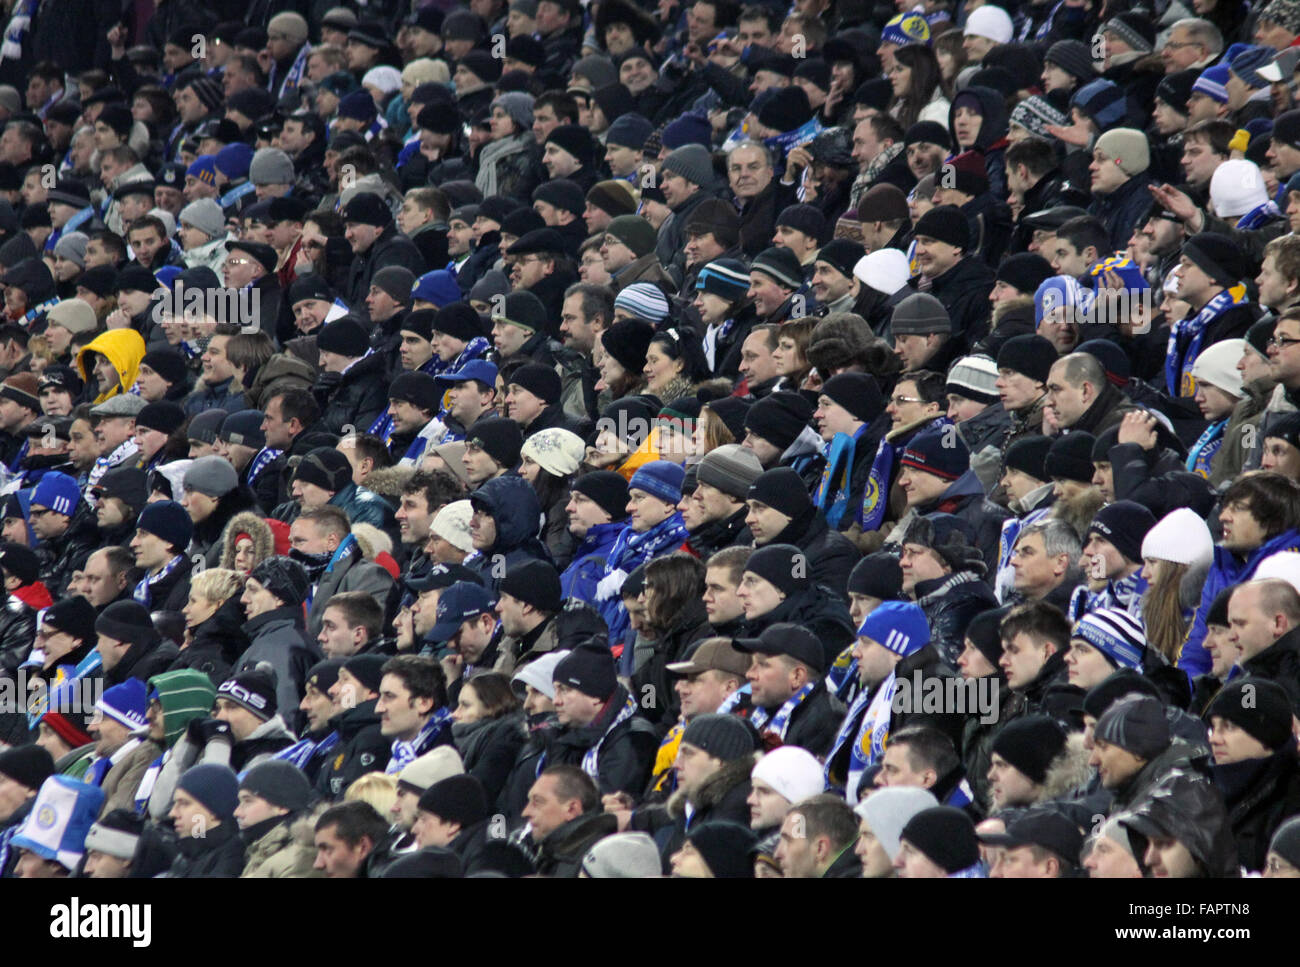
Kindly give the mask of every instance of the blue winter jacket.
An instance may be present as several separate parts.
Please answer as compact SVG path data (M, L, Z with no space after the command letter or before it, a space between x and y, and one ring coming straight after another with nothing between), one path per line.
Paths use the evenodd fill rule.
M596 587L604 575L606 562L609 553L627 524L623 522L612 522L592 527L574 553L573 561L561 576L562 595L565 600L574 599L596 606Z

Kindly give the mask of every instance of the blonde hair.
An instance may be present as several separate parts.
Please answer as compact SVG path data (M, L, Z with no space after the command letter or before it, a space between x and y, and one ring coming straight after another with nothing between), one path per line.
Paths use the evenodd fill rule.
M344 802L363 801L370 805L384 817L388 817L397 797L397 781L395 776L376 772L366 774L358 778L347 789L344 796Z
M209 568L194 576L190 583L190 593L211 602L222 603L243 591L244 577L234 570L223 568Z

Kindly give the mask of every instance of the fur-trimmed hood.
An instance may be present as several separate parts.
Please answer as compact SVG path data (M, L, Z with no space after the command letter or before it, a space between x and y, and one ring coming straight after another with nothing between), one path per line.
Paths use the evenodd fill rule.
M690 801L697 811L702 812L708 811L721 804L725 797L738 786L749 781L751 772L758 757L756 753L750 757L733 760L724 764L719 770L703 782ZM666 805L668 814L675 819L684 816L688 797L685 790L679 788L669 799Z
M1053 502L1049 517L1056 519L1060 519L1069 524L1082 539L1087 533L1092 521L1103 505L1103 501L1099 490L1094 487L1074 499L1058 498Z
M1070 732L1064 750L1054 759L1048 769L1043 785L1042 801L1061 798L1069 794L1073 789L1085 787L1091 778L1091 769L1088 763L1090 753L1084 746L1082 732Z
M236 534L245 533L252 538L255 561L261 562L275 555L273 534L270 527L261 515L252 511L242 511L231 517L222 534L222 551L219 565L223 568L234 569Z
M367 489L386 499L395 506L399 506L403 488L417 470L410 466L395 465L374 470L366 477L364 485Z
M372 561L381 553L392 553L392 542L390 537L377 527L371 524L358 523L352 525L351 531L359 546L366 561Z

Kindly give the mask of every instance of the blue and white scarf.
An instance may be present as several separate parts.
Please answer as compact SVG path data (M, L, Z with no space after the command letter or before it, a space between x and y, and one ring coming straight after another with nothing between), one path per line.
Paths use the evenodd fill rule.
M759 707L754 708L750 721L760 733L774 733L784 742L793 713L812 692L816 683L808 682L785 702L781 706L773 716L767 709Z
M637 712L637 702L633 696L629 695L623 707L594 745L585 753L582 762L582 770L594 780L598 779L598 764L599 751L610 734L620 723L632 717Z
M12 15L4 33L3 42L0 46L0 60L19 60L23 56L22 45L39 5L39 0L21 0L15 6ZM0 863L0 869L4 865Z
M1067 606L1067 617L1072 624L1088 613L1108 609L1119 609L1140 621L1142 617L1142 599L1148 589L1148 582L1142 578L1140 569L1125 577L1109 581L1101 591L1091 592L1085 583L1075 589Z
M778 174L783 176L785 165L785 159L791 150L809 143L823 130L822 126L818 118L814 117L803 125L793 130L764 139L763 144L768 147L777 163Z
M750 695L753 687L747 682L730 695L725 698L716 710L715 714L729 714L733 713L746 697Z
M94 465L89 474L87 492L95 486L108 470L123 464L138 452L138 445L133 438L121 443L109 456L97 458Z
M627 527L620 533L607 559L604 578L598 583L596 598L600 602L617 596L629 573L644 563L684 542L689 535L679 512L674 513L647 531L639 533Z
M892 702L897 682L892 671L873 693L865 689L860 692L846 716L827 760L829 764L852 733L849 770L845 786L846 801L856 802L858 786L865 771L881 759L887 739L892 713Z
M184 555L177 555L170 560L154 575L148 575L136 585L132 595L135 600L147 608L152 607L152 587L165 579L180 566L184 559Z
M312 50L310 43L304 42L280 85L277 99L298 89L305 74L308 59Z
M336 746L340 740L339 731L333 731L324 738L318 741L305 737L292 745L272 755L273 758L289 762L300 770L305 770L310 761L318 755L323 755Z
M444 728L449 727L451 720L451 710L443 706L435 711L414 739L409 741L398 739L393 742L391 749L391 758L385 770L388 774L395 774L418 757L426 743Z
M1196 474L1205 479L1209 480L1212 462L1223 444L1228 418L1210 424L1203 432L1189 451L1185 466L1187 470Z
M281 455L284 451L280 449L265 447L257 453L250 464L247 475L247 484L251 486L264 469Z
M1200 352L1208 328L1220 315L1247 301L1246 285L1239 283L1221 292L1208 302L1195 317L1176 322L1171 329L1167 349L1165 368L1167 388L1171 395L1191 398L1195 395L1196 384L1190 372Z
M1268 201L1241 216L1236 225L1236 229L1241 231L1258 229L1269 221L1280 217L1282 213L1278 205L1272 201Z
M1050 506L1037 508L1020 518L1012 517L1003 522L999 542L999 560L994 589L1000 603L1005 603L1014 590L1014 570L1011 566L1010 561L1013 550L1020 533L1023 529L1047 516L1050 510Z
M815 500L816 504L823 512L830 527L836 530L849 505L851 496L852 472L855 461L856 445L867 428L864 424L853 436L843 433L836 433L831 441L823 449L826 463Z

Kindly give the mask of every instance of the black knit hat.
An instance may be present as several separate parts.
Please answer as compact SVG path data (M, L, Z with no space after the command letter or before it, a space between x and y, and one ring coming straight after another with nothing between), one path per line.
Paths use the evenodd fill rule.
M544 182L532 193L532 201L546 203L561 211L567 211L580 217L585 209L586 199L581 187L571 180L560 178Z
M638 374L644 369L648 348L655 334L653 326L644 320L636 319L630 319L616 322L604 330L600 338L604 351L629 373Z
M1037 290L1040 284L1054 274L1050 264L1044 257L1036 253L1022 252L1010 256L1003 260L996 270L995 277L997 281L1004 282L1023 294L1032 296Z
M243 671L230 677L217 688L217 697L231 701L264 720L268 720L277 713L276 683L274 672L260 666Z
M177 404L168 400L147 403L135 417L137 427L153 430L169 435L187 421L185 411Z
M1156 88L1155 96L1178 113L1185 116L1189 114L1188 102L1191 95L1193 86L1201 73L1196 70L1182 70L1163 76ZM1276 140L1278 128L1285 114L1275 119L1273 136ZM1300 113L1296 113L1296 121L1300 123ZM1300 135L1300 124L1296 129L1297 135Z
M692 845L715 878L754 878L754 856L758 849L758 837L749 827L733 822L720 820L701 823L688 832L686 838Z
M345 661L342 667L365 688L371 691L378 691L383 677L382 669L388 660L388 656L379 654L365 653L352 656Z
M244 773L239 788L263 799L272 805L297 812L307 809L316 798L311 786L302 771L286 761L271 759L254 766Z
M886 404L874 377L863 373L841 373L825 381L820 394L827 397L863 423L870 423L884 412Z
M547 135L546 142L552 142L576 159L583 168L591 168L595 158L595 146L591 135L586 128L576 124L559 124Z
M929 237L964 250L970 247L970 229L966 217L959 208L953 205L941 205L930 209L917 220L913 233L914 237Z
M368 334L359 321L350 316L345 316L325 324L320 330L317 336L317 348L322 351L328 351L347 358L354 359L364 356L369 348Z
M903 596L902 587L902 575L897 556L884 552L878 552L868 555L857 562L850 573L847 585L847 592L888 600L901 600Z
M1130 668L1120 668L1089 690L1084 697L1082 708L1084 714L1099 720L1111 706L1122 697L1133 695L1143 696L1160 699L1160 693L1156 686L1138 670Z
M748 758L754 754L756 733L744 718L728 714L703 714L692 718L681 735L680 741L692 745L717 759L728 761Z
M160 642L160 637L154 626L148 609L134 600L120 600L112 603L105 608L95 621L94 627L96 632L122 642L139 643L148 649Z
M999 663L1003 650L1000 628L1001 622L1013 607L1009 605L983 612L972 618L965 632L965 636L986 659L994 669L999 669Z
M345 223L352 222L383 228L391 224L393 220L391 211L380 196L372 192L359 192L351 198L342 209L341 214Z
M300 462L295 472L294 479L318 486L325 490L337 493L345 488L352 480L351 465L343 454L332 447L319 447L309 452Z
M66 633L72 637L83 642L94 642L96 638L95 624L96 618L95 609L85 597L76 596L60 600L42 612L40 618L40 625Z
M1142 759L1152 760L1170 746L1171 734L1163 703L1160 699L1147 697L1125 697L1113 703L1098 720L1094 732L1095 739L1117 746Z
M560 377L553 367L538 363L529 363L514 371L509 378L510 384L517 385L549 405L559 401L562 389L562 385Z
M1052 439L1041 435L1033 435L1018 439L1006 450L1005 463L1006 469L1014 469L1044 483L1048 481L1045 466L1046 457L1052 445Z
M512 420L502 417L486 417L480 419L467 430L466 441L470 445L479 447L500 466L507 469L515 467L519 462L523 438L519 425Z
M41 746L30 744L7 749L0 753L0 774L31 790L38 790L47 778L54 774L54 762L49 752Z
M311 587L311 581L306 571L300 563L287 557L275 556L262 561L251 570L249 577L257 582L287 606L298 607L305 602Z
M843 238L834 238L821 247L817 254L817 261L825 262L851 280L854 276L854 269L858 262L865 254L865 249L862 244Z
M448 777L435 783L423 792L419 798L418 807L421 811L428 812L448 823L459 823L462 830L488 819L491 813L483 785L475 776L465 774Z
M747 495L748 499L758 501L791 518L796 518L805 513L814 505L806 488L796 471L788 467L778 467L767 471L760 475L750 487Z
M813 406L799 393L788 391L776 391L755 402L745 417L745 429L766 441L781 451L785 451L799 436L808 425L813 413Z
M1225 235L1212 232L1203 232L1189 238L1183 245L1181 253L1205 273L1214 283L1227 287L1234 285L1247 276L1248 269L1239 245Z
M431 330L467 342L472 341L475 337L484 335L482 322L477 312L470 306L462 302L455 302L438 309L430 322ZM434 310L421 310L431 312Z
M607 700L612 696L618 684L613 657L608 647L598 643L577 646L557 664L552 674L554 683L563 684L593 698Z
M1026 715L1014 720L999 731L993 743L992 750L1036 784L1042 784L1054 759L1065 748L1067 737L1065 730L1051 718L1045 715Z
M552 565L540 560L531 560L512 566L501 580L498 590L502 594L506 594L545 613L557 613L564 607L559 574Z
M779 214L775 222L776 227L786 227L799 231L820 243L825 237L827 226L826 218L818 208L807 204L796 204L785 207Z
M437 414L443 394L434 377L422 371L407 371L399 374L390 383L388 396L391 401L407 402L431 414Z
M1252 676L1235 679L1224 685L1208 706L1203 717L1208 722L1214 717L1220 717L1240 727L1271 751L1280 749L1291 740L1292 706L1286 692L1277 682Z
M780 133L792 131L800 127L809 121L813 113L806 93L802 88L795 86L774 89L775 93L765 100L758 112L759 123Z
M960 809L947 806L939 806L923 810L912 817L901 831L899 838L907 841L933 862L949 873L955 873L975 865L980 860L979 843L972 820Z
M1091 434L1080 432L1072 432L1056 439L1050 447L1044 461L1044 470L1050 479L1064 479L1087 484L1092 482L1094 471L1091 455L1095 439Z
M622 475L612 471L595 471L578 476L570 486L571 491L580 493L589 498L609 514L612 521L621 521L627 517L628 488L626 479Z
M999 369L1008 369L1041 383L1046 383L1052 364L1056 361L1057 355L1055 347L1045 338L1036 334L1026 334L1012 337L1002 344L997 355L997 365Z
M937 121L918 121L906 130L904 142L905 146L920 143L936 144L951 150L951 137L947 129Z
M770 583L786 596L808 588L811 582L809 560L799 548L789 544L770 544L753 551L743 569L754 573Z
M176 350L166 349L157 349L145 354L141 360L142 364L148 366L168 383L174 385L183 385L186 381L188 370L183 357Z
M26 546L15 542L0 543L0 569L19 580L21 585L31 584L38 579L40 567L39 560L35 552Z
M1095 533L1112 544L1127 561L1142 562L1141 544L1147 533L1157 523L1149 508L1130 500L1119 500L1106 505L1099 510L1090 524L1084 536L1085 543Z

